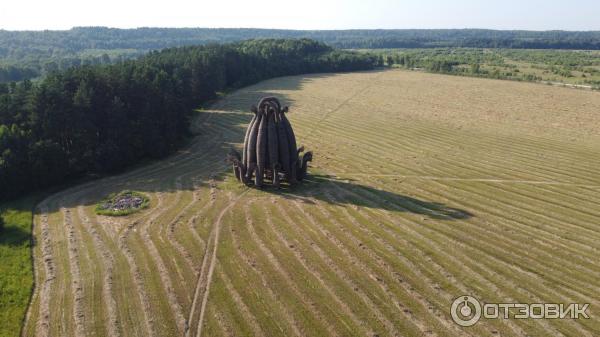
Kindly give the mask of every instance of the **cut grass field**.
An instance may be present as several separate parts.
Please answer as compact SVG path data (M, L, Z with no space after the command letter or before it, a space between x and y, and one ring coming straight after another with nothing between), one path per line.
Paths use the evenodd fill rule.
M597 309L600 305L600 114L600 94L539 85L392 70L349 74L297 76L269 80L230 94L196 117L192 126L198 133L190 147L165 160L130 172L74 187L48 197L38 205L34 221L36 286L23 332L24 336L487 336L596 336L600 330ZM254 190L238 185L224 161L228 148L240 145L250 115L249 106L265 95L276 95L291 108L289 116L300 144L316 153L307 181L296 189ZM590 320L483 320L469 329L452 323L449 312L453 299L467 293L485 302L591 303ZM148 210L123 217L108 217L94 214L94 205L106 195L127 189L139 191L151 198Z

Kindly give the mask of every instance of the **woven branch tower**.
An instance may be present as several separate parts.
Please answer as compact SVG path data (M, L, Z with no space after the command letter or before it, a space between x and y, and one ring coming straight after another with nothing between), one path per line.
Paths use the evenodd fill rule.
M289 111L287 106L282 108L278 99L274 97L265 97L259 100L258 105L251 108L254 115L248 127L245 135L243 152L241 156L238 151L232 150L228 156L228 160L232 163L235 176L240 181L246 184L254 181L255 186L262 187L265 180L271 181L275 187L279 187L282 180L292 185L303 180L306 175L308 164L312 159L312 152L307 152L302 155L303 147L297 148L296 138L290 123L284 114Z

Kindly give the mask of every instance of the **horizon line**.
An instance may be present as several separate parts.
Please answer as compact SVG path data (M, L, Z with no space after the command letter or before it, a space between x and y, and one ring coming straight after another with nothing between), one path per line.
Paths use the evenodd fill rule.
M270 30L308 32L315 31L375 31L416 31L439 30L443 31L458 30L474 30L495 31L548 32L600 32L600 30L580 30L558 29L508 29L467 27L459 28L351 28L329 29L304 29L282 28L254 27L211 27L189 26L177 27L155 26L121 27L102 26L93 25L89 26L73 26L69 28L61 29L16 29L0 28L0 31L11 32L64 32L76 29L99 28L122 30L155 29L195 29L234 30Z

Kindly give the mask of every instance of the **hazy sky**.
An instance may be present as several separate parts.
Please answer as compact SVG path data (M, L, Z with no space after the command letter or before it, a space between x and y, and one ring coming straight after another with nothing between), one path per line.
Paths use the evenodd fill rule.
M76 26L103 26L129 28L146 26L159 27L246 27L302 29L397 28L478 28L546 30L552 29L575 30L600 30L600 0L448 0L362 0L337 1L333 0L197 0L193 1L177 0L160 1L150 0L96 0L92 1L78 0L0 0L0 29L16 30L66 29Z

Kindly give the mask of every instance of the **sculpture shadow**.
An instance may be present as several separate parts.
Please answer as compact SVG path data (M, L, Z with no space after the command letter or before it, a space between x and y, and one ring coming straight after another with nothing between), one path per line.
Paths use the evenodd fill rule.
M427 201L389 191L360 184L355 180L339 179L328 175L310 174L299 184L294 186L284 185L279 190L271 186L267 186L262 190L289 199L298 199L306 203L311 203L312 198L334 205L351 205L397 212L403 212L422 215L433 219L446 220L458 220L472 218L473 214L465 210L451 207L439 202Z

